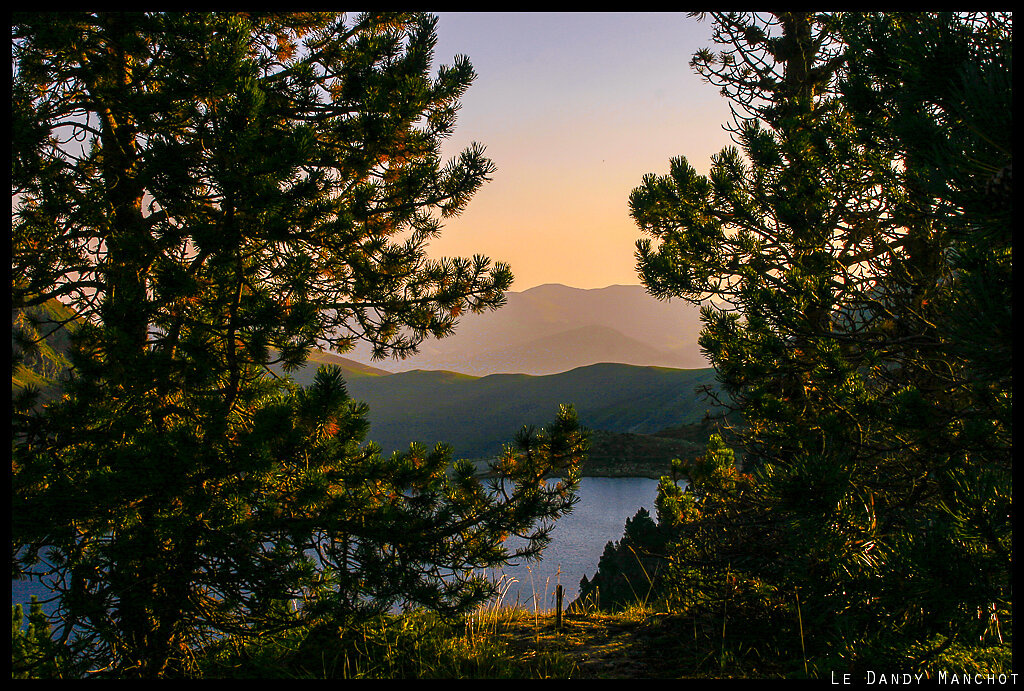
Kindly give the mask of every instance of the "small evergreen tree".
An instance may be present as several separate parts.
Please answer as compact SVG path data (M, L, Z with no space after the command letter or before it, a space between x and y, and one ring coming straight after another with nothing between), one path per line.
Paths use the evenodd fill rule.
M49 678L56 678L60 676L61 669L56 658L58 649L51 637L51 626L37 597L32 595L27 627L22 629L25 619L22 605L18 604L12 607L12 679Z
M638 602L645 602L657 593L661 567L660 549L662 544L657 526L646 508L641 507L634 516L626 520L622 538L618 541L609 541L606 545L593 578L582 577L580 584L579 603L595 603L604 609L614 609Z

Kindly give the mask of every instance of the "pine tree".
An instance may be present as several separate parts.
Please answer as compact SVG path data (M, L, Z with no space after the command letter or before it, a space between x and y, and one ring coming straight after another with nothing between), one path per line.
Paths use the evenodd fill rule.
M855 14L844 18L843 34L856 56L843 87L863 138L903 164L890 170L889 205L914 221L928 241L904 262L893 266L882 283L899 334L908 345L892 351L891 364L878 377L894 394L875 414L886 422L885 443L913 460L926 472L934 501L925 515L909 516L898 568L909 576L894 594L918 620L943 633L941 648L960 636L1001 638L998 615L1012 607L1012 369L1010 352L1012 288L1012 143L1012 17L1005 13L901 13L897 14Z
M737 431L748 469L772 478L771 511L765 507L764 520L779 527L761 534L779 542L734 555L733 568L742 568L745 559L755 563L767 547L786 555L772 564L755 564L783 588L807 579L830 592L840 582L857 578L872 543L856 541L871 519L851 508L859 490L849 476L859 446L849 419L863 399L863 388L856 376L863 357L843 320L861 312L871 277L857 273L865 254L887 251L863 230L880 211L875 170L885 161L854 139L851 119L836 90L844 55L834 16L785 12L773 17L727 13L715 15L715 41L725 47L721 55L700 51L692 63L710 82L721 85L737 113L731 128L740 148L728 147L714 158L709 176L700 176L684 158L673 158L668 176L647 176L629 200L635 220L653 239L638 242L638 266L645 285L657 298L679 297L702 304L703 331L699 341L743 420Z
M445 163L439 148L454 126L458 100L475 76L464 56L431 75L436 19L420 14L119 13L17 14L13 23L12 304L18 310L59 298L79 317L61 398L38 409L22 399L16 412L12 450L14 571L42 573L60 593L58 641L97 674L152 676L185 673L194 654L225 635L256 636L309 625L336 631L357 618L403 604L461 613L495 592L474 570L510 559L502 538L513 533L529 538L520 553L534 557L546 542L551 521L571 509L584 437L571 408L564 408L546 432L521 435L502 461L490 488L444 446L385 456L366 437L366 407L349 399L338 370L322 370L304 390L273 374L270 365L298 368L315 346L343 352L359 338L371 342L376 357L407 356L426 338L448 336L462 313L500 307L513 275L484 257L430 259L426 247L495 169L477 144ZM556 487L542 479L553 472L566 476Z
M648 599L657 594L660 586L660 572L663 567L661 555L662 540L655 523L646 508L642 507L631 517L626 520L621 540L607 542L593 578L582 577L577 602L579 606L597 605L606 610L621 608L637 603L646 603Z
M783 13L770 17L716 12L714 37L724 52L700 51L692 64L733 103L735 143L713 158L710 175L700 176L684 158L673 159L668 176L646 176L630 200L633 217L651 239L638 242L638 267L645 285L657 298L679 297L702 305L702 344L742 421L733 432L756 482L741 498L725 500L727 526L715 552L737 570L770 583L780 593L800 592L803 618L819 651L859 644L881 656L941 632L947 641L977 626L978 609L1003 607L1007 596L1009 517L1009 369L1004 332L1009 293L1008 203L991 207L991 194L1008 178L1009 48L1008 17ZM986 362L968 326L971 303L993 305L984 312L995 324L986 341L999 359ZM998 240L984 250L976 249L983 232ZM955 567L940 554L962 554ZM918 648L916 665L928 657Z

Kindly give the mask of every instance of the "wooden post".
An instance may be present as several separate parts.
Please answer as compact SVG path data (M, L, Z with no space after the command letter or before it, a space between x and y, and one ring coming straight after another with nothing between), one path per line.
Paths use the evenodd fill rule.
M563 586L559 583L556 587L556 630L561 630L562 626L562 612L563 590Z

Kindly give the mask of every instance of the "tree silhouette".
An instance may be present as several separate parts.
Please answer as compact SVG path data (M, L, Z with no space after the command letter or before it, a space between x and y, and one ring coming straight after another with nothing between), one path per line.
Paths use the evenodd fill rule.
M900 658L909 641L920 642L913 665L928 657L926 640L945 645L967 631L980 635L978 612L1003 610L1010 598L1009 346L1010 169L1011 19L1000 14L714 13L714 39L724 50L698 52L692 64L732 102L734 146L722 150L703 177L683 158L672 159L668 176L647 175L629 199L633 216L650 238L638 242L638 270L649 291L659 298L679 297L702 305L702 345L742 422L732 431L755 483L734 501L725 541L714 551L729 567L770 583L781 593L801 593L802 615L823 650L845 644ZM888 620L902 622L895 630L879 626Z
M585 438L570 407L562 409L548 430L519 437L487 485L443 446L385 456L366 440L366 407L349 399L339 369L323 369L305 389L273 374L271 364L294 370L316 346L343 352L358 338L371 342L376 357L408 355L426 338L449 335L463 312L499 308L513 275L484 257L430 259L426 247L495 169L478 144L443 162L440 143L452 132L459 99L475 75L464 56L432 73L435 19L419 13L121 13L17 14L13 20L12 303L17 310L61 300L82 320L72 335L69 370L59 399L43 405L29 390L16 401L13 444L13 573L45 577L58 593L56 639L69 656L93 674L156 676L185 673L196 652L225 636L260 636L300 625L335 631L360 617L401 605L424 605L445 613L463 612L495 592L474 570L511 558L502 540L513 533L528 538L519 554L536 557L554 520L571 508ZM556 487L542 479L553 472L566 476ZM22 341L45 337L26 328Z

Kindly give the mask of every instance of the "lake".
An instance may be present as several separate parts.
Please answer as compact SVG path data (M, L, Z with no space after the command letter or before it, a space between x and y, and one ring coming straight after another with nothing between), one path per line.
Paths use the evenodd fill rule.
M501 600L502 604L516 604L533 609L535 595L537 609L544 610L554 608L554 588L559 584L563 585L565 606L578 596L580 579L585 575L592 579L607 542L621 539L626 519L632 517L641 506L654 514L657 480L644 478L581 478L579 491L580 499L571 513L558 521L552 532L552 540L540 562L506 567L503 571L508 589ZM32 593L45 596L46 592L39 584L12 580L12 604L27 604ZM502 573L494 573L493 577L500 578Z
M569 515L558 520L551 534L552 539L540 562L507 567L492 576L505 576L506 582L513 581L501 600L501 604L524 606L533 611L535 601L538 610L554 609L554 594L557 584L563 585L565 607L578 596L581 577L593 578L607 541L617 541L622 538L625 521L643 507L655 516L654 504L658 481L646 478L581 478L579 492L580 500Z

